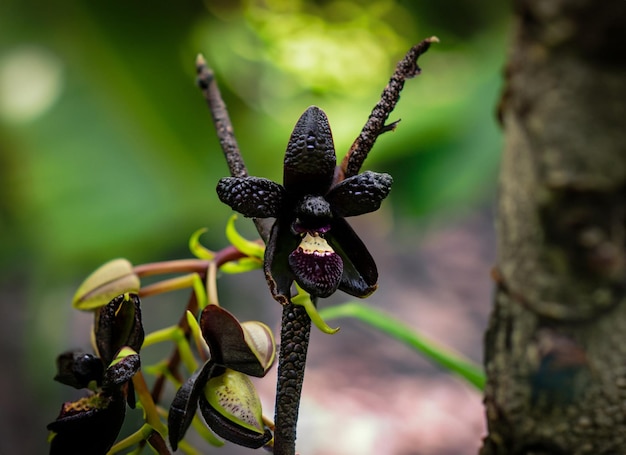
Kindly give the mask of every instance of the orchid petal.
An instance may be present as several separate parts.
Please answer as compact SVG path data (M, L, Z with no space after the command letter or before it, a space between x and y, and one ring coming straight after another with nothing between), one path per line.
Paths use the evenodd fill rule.
M330 203L335 215L341 217L357 216L375 211L379 209L382 202L390 192L393 179L389 174L367 171L344 180L332 188L324 198Z
M288 259L289 255L297 248L300 241L299 236L294 236L291 232L291 224L289 220L285 220L277 219L272 228L266 248L264 263L264 271L272 296L283 305L288 303L290 295L290 289L295 277L289 266Z
M285 154L283 179L284 187L287 193L296 197L308 194L322 195L326 193L333 181L336 164L336 158L331 130L328 120L324 112L318 107L310 106L302 115L297 122L290 137Z
M101 393L82 398L75 402L68 402L64 403L56 420L48 425L47 429L51 431L50 440L50 455L105 454L113 445L118 435L124 420L126 405L121 393L117 392L112 395Z
M245 330L237 319L228 311L215 305L209 305L202 312L200 319L200 327L211 352L212 358L217 364L256 377L263 377L270 368L274 358L275 344L270 330L266 325L262 325L270 335L266 335L272 341L256 345L249 343L251 333L246 336ZM272 351L270 352L260 352L259 349ZM256 340L260 339L257 334Z
M337 218L332 220L331 229L326 237L329 243L333 248L343 259L343 274L339 289L347 293L356 297L363 298L368 296L376 290L377 286L378 274L376 265L372 257L364 244L344 218Z
M199 397L199 406L203 416L211 429L218 435L232 442L245 447L254 448L260 448L272 439L272 435L265 427L263 421L261 403L255 388L248 376L234 370L226 369L223 374L210 379L204 388L204 394Z
M216 190L217 189L218 198L233 209L247 217L260 218L277 217L280 211L285 195L285 190L278 184L268 179L256 177L226 177L219 180Z
M143 344L144 338L139 297L135 294L124 294L116 297L105 306L98 308L95 314L94 330L96 347L99 355L105 365L109 365L119 350L124 346L128 346L138 352Z
M205 385L213 373L215 372L216 366L213 361L208 361L198 370L178 389L172 402L170 408L168 415L168 437L173 450L176 451L178 444L184 437L187 430L191 424L197 409L198 403L198 399L202 393Z
M333 294L339 286L342 277L343 269L343 260L330 246L324 238L317 234L313 235L306 233L297 249L292 252L289 256L289 264L295 276L297 283L310 294L320 297L327 297Z

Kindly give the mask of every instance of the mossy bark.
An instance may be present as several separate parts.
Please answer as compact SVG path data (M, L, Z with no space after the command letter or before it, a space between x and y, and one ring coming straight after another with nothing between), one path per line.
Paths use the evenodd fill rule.
M625 266L626 130L626 3L622 0L520 0L515 2L516 27L506 72L506 86L499 112L506 139L501 171L498 222L498 259L494 274L496 285L493 310L485 340L485 365L487 376L485 401L488 430L480 455L605 455L626 453L626 270Z

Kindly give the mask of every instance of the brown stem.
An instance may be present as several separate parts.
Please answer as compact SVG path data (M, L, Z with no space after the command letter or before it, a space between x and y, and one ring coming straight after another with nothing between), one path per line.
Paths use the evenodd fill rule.
M207 65L205 60L202 55L198 55L196 60L197 82L202 91L213 118L219 141L228 165L232 177L247 177L248 173L239 149L234 133L233 127L225 104L222 98L212 70Z
M184 259L182 260L177 260L157 262L138 265L133 267L133 271L137 276L142 277L160 274L175 273L196 272L201 273L205 271L210 261L199 259Z
M213 70L207 66L206 62L202 55L198 55L196 61L197 81L198 85L201 89L212 116L219 142L226 160L231 176L243 178L249 176L237 142L234 134L234 130L225 104L223 100L215 79ZM258 232L262 239L267 242L272 224L271 220L254 218L253 221Z
M417 64L418 57L426 52L432 42L438 42L437 37L430 37L412 47L398 64L389 82L381 94L380 100L373 109L365 125L343 160L340 167L340 180L358 174L362 165L373 146L378 136L385 132L395 128L397 121L389 125L385 125L386 121L398 102L400 93L404 86L405 80L417 76L422 71Z
M274 455L295 455L296 428L307 353L311 326L311 321L304 307L289 303L283 307L278 372L275 414Z
M213 260L216 268L227 262L238 259L245 256L233 246L229 246L217 252ZM178 323L183 330L186 337L190 335L190 330L185 312L189 311L196 316L198 312L198 305L196 295L192 292L188 303ZM180 356L177 346L173 351L168 360L167 369L171 374L180 379L177 369L180 363ZM152 397L155 403L159 403L166 378L164 374L159 374L156 379L152 391ZM202 280L205 280L208 267L208 261L203 261L205 265L203 270L196 270Z

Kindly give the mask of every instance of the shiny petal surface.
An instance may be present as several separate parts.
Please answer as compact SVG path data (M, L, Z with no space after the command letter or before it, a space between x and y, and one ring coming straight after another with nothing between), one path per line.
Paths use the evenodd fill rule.
M228 311L215 305L208 305L202 312L200 319L200 325L202 333L210 349L213 360L223 366L256 377L263 377L267 371L268 365L263 365L256 354L247 343L244 330L238 320Z
M119 350L124 346L129 346L138 353L143 343L144 333L142 323L139 297L135 294L123 294L115 298L108 304L96 310L94 327L96 344L99 355L105 366L109 365Z
M242 178L234 177L221 178L216 188L219 199L236 211L247 217L262 218L277 217L283 204L284 194L284 189L278 184L268 179L256 177L246 177Z
M342 181L331 189L325 198L330 204L335 215L342 217L356 216L375 211L380 207L382 201L386 198L390 191L393 180L389 174L367 171Z
M289 141L285 156L283 181L286 191L295 197L308 194L321 195L327 192L332 182L336 165L336 158L331 130L328 120L324 112L319 107L311 106L301 116L295 126Z
M264 426L260 399L253 384L247 376L241 373L227 369L224 373L209 380L205 387L204 392L199 398L199 406L203 416L209 427L218 435L225 439L242 446L252 448L258 448L263 446L271 439L272 435Z
M209 360L187 380L178 390L171 404L168 416L168 437L173 450L176 451L179 443L184 437L187 430L190 426L197 409L198 403L198 399L201 395L204 389L205 384L216 369L215 363Z
M282 304L288 303L290 296L290 289L295 277L288 264L288 257L298 246L300 242L300 238L291 233L290 221L278 219L273 225L266 248L264 262L264 270L267 282L273 297Z
M331 229L326 237L329 243L340 256L343 260L343 275L338 289L356 297L362 298L366 297L376 290L377 286L378 274L376 265L372 257L364 244L343 217L332 220Z
M97 383L101 383L104 369L101 359L93 355L79 351L68 351L58 356L57 361L57 375L53 378L59 382L73 387L79 389L87 387L92 380Z
M103 380L103 388L110 388L121 385L131 380L134 375L138 372L141 366L140 356L135 353L134 354L126 355L121 358L110 366L104 373Z

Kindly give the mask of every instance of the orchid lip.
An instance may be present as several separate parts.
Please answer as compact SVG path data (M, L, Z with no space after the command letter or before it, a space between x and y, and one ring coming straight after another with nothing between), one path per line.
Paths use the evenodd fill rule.
M328 297L337 289L340 283L343 272L343 261L341 258L328 243L324 237L317 232L305 232L299 246L288 256L289 264L294 274L299 285L306 291L313 295L321 297Z

